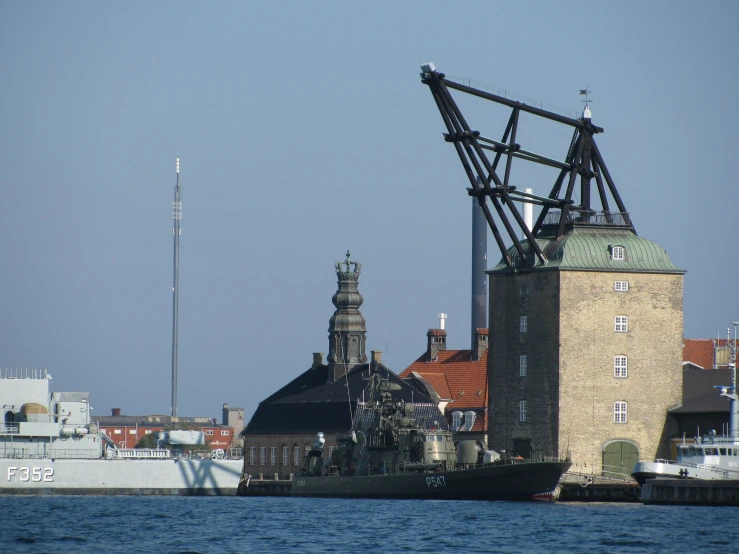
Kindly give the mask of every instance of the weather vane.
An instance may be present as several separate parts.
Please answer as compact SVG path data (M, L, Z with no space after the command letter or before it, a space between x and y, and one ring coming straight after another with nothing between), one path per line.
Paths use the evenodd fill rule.
M580 89L579 95L580 94L585 96L585 100L580 100L585 103L587 107L591 101L590 99L589 101L588 95L593 91L588 90L588 88L586 85L586 89Z

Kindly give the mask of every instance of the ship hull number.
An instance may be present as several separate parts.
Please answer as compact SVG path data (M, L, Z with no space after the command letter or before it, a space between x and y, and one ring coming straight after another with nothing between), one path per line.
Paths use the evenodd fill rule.
M426 476L426 483L428 488L446 487L447 485L445 481L445 476Z
M26 482L30 481L35 482L53 482L54 468L28 467L17 467L11 466L8 467L7 478L8 481L17 481Z

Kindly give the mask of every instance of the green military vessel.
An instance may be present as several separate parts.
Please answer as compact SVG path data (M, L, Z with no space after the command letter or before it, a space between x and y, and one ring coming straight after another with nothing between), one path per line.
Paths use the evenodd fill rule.
M319 432L305 462L304 471L292 478L292 495L302 496L479 500L509 500L556 499L559 492L559 480L571 465L568 460L554 459L527 460L502 457L497 453L483 450L476 441L463 441L455 446L452 432L439 427L434 419L417 415L412 403L393 400L392 391L401 388L375 374L370 377L369 401L358 403L351 432L337 436L337 446L330 454L324 453L324 434Z

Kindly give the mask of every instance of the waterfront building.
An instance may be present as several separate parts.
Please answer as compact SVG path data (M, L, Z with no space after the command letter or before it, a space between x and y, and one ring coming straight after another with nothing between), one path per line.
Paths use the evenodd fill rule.
M201 446L193 445L191 449L195 450L199 448L204 450L219 449L228 450L241 447L239 442L234 443L234 438L238 431L225 420L219 424L215 418L201 417L182 417L166 415L147 415L143 416L127 415L121 415L121 408L112 408L110 416L92 416L92 421L115 443L118 448L127 449L134 448L143 440L152 435L150 447L156 446L157 433L167 431L191 431L202 434L203 440ZM243 423L243 409L241 419Z
M500 263L488 272L490 297L489 412L489 447L527 456L568 454L573 459L573 471L627 473L638 458L668 457L669 449L667 412L681 404L683 343L683 271L674 265L662 247L635 234L633 227L622 218L573 218L564 226L564 234L557 233L559 213L553 212L545 219L535 240L545 256L545 263L522 262L515 248L508 250L513 264ZM529 250L528 240L523 242L524 249Z
M451 350L447 349L447 331L442 328L427 330L427 350L399 375L436 401L455 437L455 442L462 440L475 440L487 449L488 419L487 415L488 399L488 329L484 328L475 329L475 349Z
M331 455L336 445L336 435L350 432L358 403L362 402L371 371L399 386L401 390L393 391L394 399L414 403L417 417L437 418L443 425L443 416L432 399L401 379L382 363L381 351L372 352L369 361L366 352L366 322L359 309L364 301L357 288L362 264L352 261L348 251L346 261L334 264L339 287L332 300L336 309L329 322L329 353L325 364L322 353L313 353L313 364L289 383L261 402L241 435L244 441L244 472L250 475L284 479L302 469L305 456L312 446L317 432L324 432L326 452Z

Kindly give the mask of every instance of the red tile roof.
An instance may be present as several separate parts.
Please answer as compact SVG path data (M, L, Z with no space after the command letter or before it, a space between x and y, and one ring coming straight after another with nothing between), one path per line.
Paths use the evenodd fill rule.
M446 330L440 329L429 329L427 333L427 336L447 336L447 334Z
M714 343L718 343L719 346L727 346L727 339L684 339L683 356L684 362L690 362L705 369L712 369L714 361Z
M484 352L479 360L472 361L472 350L441 350L433 361L427 361L426 353L421 356L400 374L400 378L409 378L414 371L432 385L436 391L444 400L451 399L444 410L448 414L458 410L463 411L470 410L478 412L472 431L487 431L487 421L486 412L488 404L487 367L488 352Z
M418 373L421 377L431 385L439 395L443 401L449 401L452 399L452 395L445 373L433 373L424 371L423 373Z

